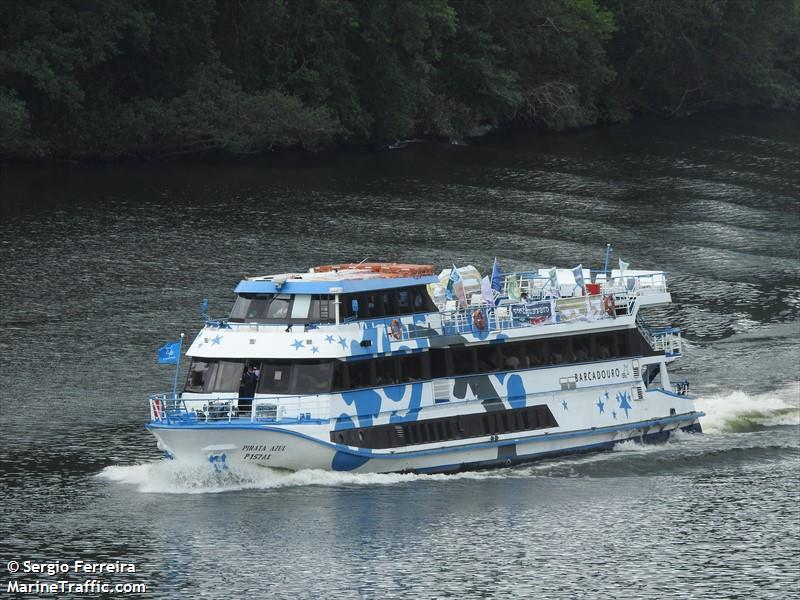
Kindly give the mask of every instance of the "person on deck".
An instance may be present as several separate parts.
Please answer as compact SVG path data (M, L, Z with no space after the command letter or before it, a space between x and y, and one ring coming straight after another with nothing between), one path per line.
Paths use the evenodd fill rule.
M238 404L239 410L241 412L249 412L251 408L253 399L255 392L258 378L253 365L248 365L242 378L240 389L240 396Z

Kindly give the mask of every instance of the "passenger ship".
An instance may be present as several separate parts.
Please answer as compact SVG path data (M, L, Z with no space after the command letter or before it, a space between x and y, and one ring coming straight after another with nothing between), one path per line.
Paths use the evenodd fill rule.
M246 278L235 288L236 300L228 319L207 322L185 354L192 359L183 391L151 395L149 428L168 458L208 462L216 471L251 464L291 470L310 469L365 472L446 472L507 466L547 457L605 449L627 440L664 441L677 430L700 432L699 413L688 393L688 382L671 382L667 366L681 356L682 342L679 329L650 327L643 316L647 308L671 303L666 273L653 271L598 272L550 269L497 276L494 294L462 294L451 300L439 297L448 273L436 277L433 266L364 263L320 266L306 272Z

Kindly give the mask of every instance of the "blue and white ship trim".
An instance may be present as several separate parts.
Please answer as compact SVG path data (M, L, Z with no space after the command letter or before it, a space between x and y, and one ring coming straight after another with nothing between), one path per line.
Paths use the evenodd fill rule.
M365 472L449 472L511 465L552 456L606 449L626 440L665 441L675 430L700 431L700 417L685 382L671 382L667 366L683 354L679 329L650 327L643 316L648 307L671 303L666 273L651 270L584 274L590 285L577 285L570 268L506 274L493 298L462 277L459 301L440 296L449 273L434 276L432 266L372 264L318 268L306 273L248 278L235 287L236 299L228 320L208 321L185 354L192 359L182 392L150 396L150 429L167 455L181 460L204 462L218 470L247 464L294 470L313 469Z

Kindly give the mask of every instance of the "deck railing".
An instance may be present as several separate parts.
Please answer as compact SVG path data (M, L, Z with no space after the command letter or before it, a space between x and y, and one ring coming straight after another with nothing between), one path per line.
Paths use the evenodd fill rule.
M682 353L682 344L681 329L672 327L650 327L641 317L637 317L637 326L639 330L647 340L652 349L658 352L664 352L666 356L671 357L680 356Z
M397 341L417 339L434 335L458 335L468 333L480 335L486 333L528 327L544 326L572 321L611 319L631 313L637 296L623 292L616 294L537 299L529 302L503 302L495 307L485 303L477 303L466 306L446 309L435 315L416 319L414 323L401 325L401 335Z
M233 395L206 399L190 399L192 406L187 406L187 401L180 397L173 397L172 393L152 394L149 399L151 421L166 423L190 423L248 422L255 423L277 421L288 421L305 422L317 420L326 420L330 418L330 403L328 397L312 396L279 396L256 398L242 398Z

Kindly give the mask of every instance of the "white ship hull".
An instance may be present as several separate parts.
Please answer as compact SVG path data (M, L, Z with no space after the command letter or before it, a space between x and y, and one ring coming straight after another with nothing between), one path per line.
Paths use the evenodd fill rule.
M616 444L631 440L646 442L663 442L677 430L700 431L699 420L703 413L695 412L691 398L656 390L647 392L642 400L631 402L628 419L620 409L614 424L576 428L562 426L540 430L484 436L468 439L379 450L337 444L330 441L331 426L313 422L288 425L261 424L233 419L229 422L174 425L149 424L149 428L159 441L159 447L176 459L207 464L215 470L235 469L242 466L259 466L291 470L316 469L369 473L412 472L434 473L507 466L555 456L610 449ZM581 394L583 401L577 400L575 394L552 393L548 405L553 413L566 411L562 403L569 397L567 410L574 414L567 422L578 423L592 419L598 410L592 394ZM531 398L537 405L541 399Z

